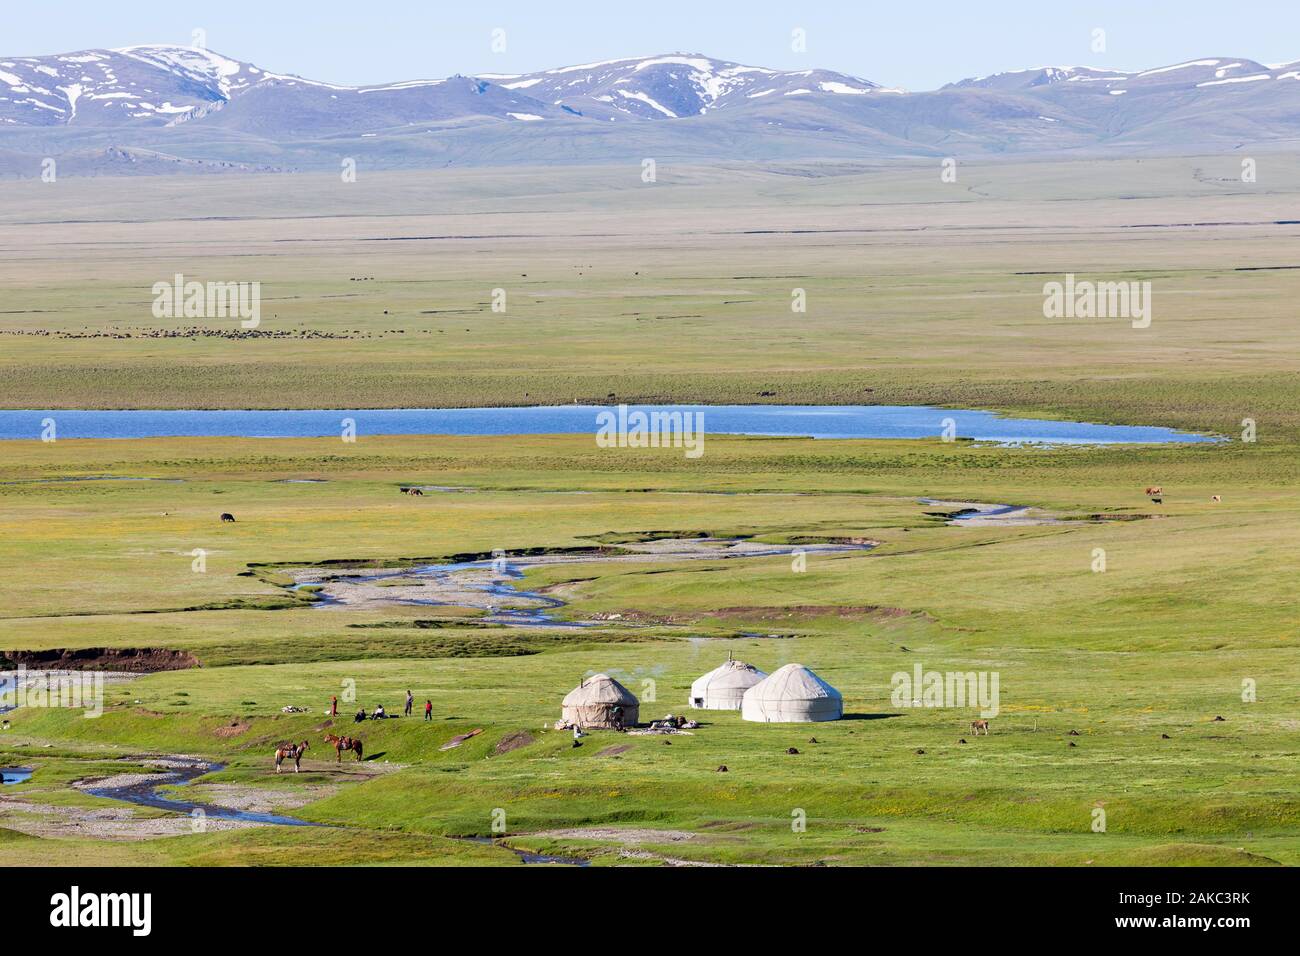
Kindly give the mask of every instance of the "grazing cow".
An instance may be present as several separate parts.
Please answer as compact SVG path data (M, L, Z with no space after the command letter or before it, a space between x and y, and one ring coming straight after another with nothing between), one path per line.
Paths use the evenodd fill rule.
M1162 495L1162 486L1148 486L1145 490L1145 494L1149 497Z
M1162 498L1157 497L1151 499L1153 504L1162 504Z
M281 771L281 764L286 758L294 760L295 772L300 772L300 762L303 754L308 748L308 743L305 739L300 745L292 743L278 747L275 753L275 768L278 775Z
M404 487L399 490L404 494L415 496L423 496L423 493L421 489L413 487Z
M981 731L987 736L990 732L990 725L988 719L978 719L970 722L970 728L974 736L978 736Z
M1211 499L1213 503L1221 503L1221 495L1213 495Z
M233 515L229 513L222 513L219 519L223 522L228 522L232 523L236 521Z

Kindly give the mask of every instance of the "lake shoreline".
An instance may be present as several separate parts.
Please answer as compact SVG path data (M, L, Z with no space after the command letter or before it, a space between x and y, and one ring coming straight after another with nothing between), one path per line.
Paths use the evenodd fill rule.
M1106 424L1046 418L1021 418L978 409L957 409L923 405L575 405L442 408L146 410L0 410L0 440L119 439L190 437L276 438L414 436L600 435L606 417L618 409L620 424L643 412L653 428L665 429L673 417L672 443L679 448L683 434L697 442L707 435L826 440L879 439L933 439L1041 446L1132 444L1199 444L1223 442L1224 438L1159 426ZM634 434L621 424L620 436Z

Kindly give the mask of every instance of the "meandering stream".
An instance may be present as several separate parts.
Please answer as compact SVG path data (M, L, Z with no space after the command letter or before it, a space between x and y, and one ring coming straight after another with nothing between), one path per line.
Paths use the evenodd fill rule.
M164 773L149 774L139 779L140 775L125 774L123 783L85 786L83 791L97 797L194 816L259 824L294 826L328 826L284 815L246 811L188 800L159 792L162 787L188 784L200 776L222 770L225 765L178 755L164 758L168 768ZM581 858L542 854L513 847L496 838L482 837L462 838L480 844L497 846L513 853L525 864L559 864L586 867L590 862ZM8 775L20 773L16 768L4 770L6 784L20 782L31 776L31 770L22 771L27 775L11 780Z
M568 627L594 626L607 621L563 621L553 615L567 604L563 599L534 590L517 590L512 583L521 580L528 568L598 562L642 563L687 560L718 560L867 551L876 544L863 540L792 545L763 543L739 538L723 539L691 538L622 543L603 552L591 551L508 557L356 572L306 567L290 571L298 588L317 584L321 608L392 604L471 607L489 612L476 620L515 626ZM154 761L165 768L162 773L124 773L80 788L96 797L187 815L254 824L306 826L325 826L286 815L243 810L189 800L160 788L185 785L204 775L224 769L224 765L178 754ZM1059 519L1018 506L921 499L919 503L952 509L949 524L1051 522ZM501 847L515 854L524 864L590 865L586 859L543 854L519 849L496 837L463 837L472 842ZM21 783L32 776L28 768L3 768L3 784Z
M122 783L113 783L111 778L102 785L91 785L84 788L85 792L98 797L122 801L132 804L193 815L197 812L214 819L235 820L244 822L296 826L317 826L322 825L287 816L241 810L187 800L160 792L160 787L187 784L199 777L223 769L224 765L178 755L166 758L167 771L161 773L144 775L126 774Z
M869 550L875 543L815 543L796 545L766 544L743 539L713 539L693 538L619 544L619 553L561 553L513 557L505 555L493 559L354 572L308 567L287 570L298 588L318 586L318 607L329 609L406 605L472 608L488 612L473 621L523 627L584 627L608 624L605 620L571 621L558 618L555 613L567 603L564 599L535 590L519 590L510 583L521 580L528 568L589 563L646 563L693 560L730 560L761 557L826 554Z

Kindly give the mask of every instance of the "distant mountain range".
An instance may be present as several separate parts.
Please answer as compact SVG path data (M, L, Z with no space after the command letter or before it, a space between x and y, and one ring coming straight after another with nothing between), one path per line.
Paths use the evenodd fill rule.
M458 76L363 87L341 86L278 73L206 50L169 46L141 46L0 60L0 174L36 176L43 156L58 156L63 173L143 172L335 167L344 155L387 167L614 161L640 158L752 160L1209 151L1289 147L1300 143L1300 63L1269 66L1245 59L1210 58L1133 73L1081 67L1045 67L959 81L935 91L909 92L827 70L776 71L686 53L613 60L519 75Z

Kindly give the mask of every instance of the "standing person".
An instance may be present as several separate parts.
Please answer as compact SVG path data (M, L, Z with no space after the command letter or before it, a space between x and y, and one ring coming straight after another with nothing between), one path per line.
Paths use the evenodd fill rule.
M424 717L425 721L431 721L432 717L432 703L430 699L427 699L424 707Z
M413 693L408 689L405 704L404 716L408 717L412 715L413 701Z
M624 726L623 723L623 709L621 705L615 705L612 712L614 729L618 731L622 731Z
M580 739L584 736L579 725L575 724L573 728L573 747L576 748L581 746Z
M337 709L337 695L332 696L331 704L330 717L336 717L338 712Z

